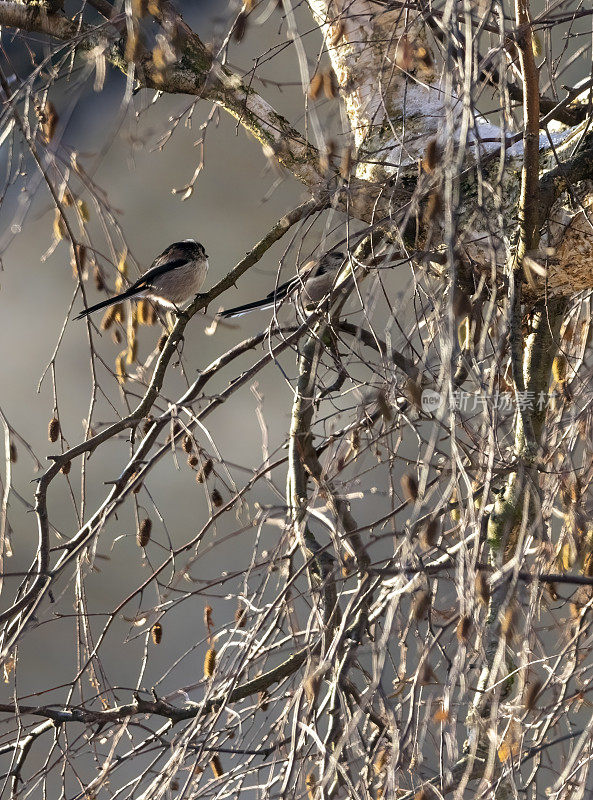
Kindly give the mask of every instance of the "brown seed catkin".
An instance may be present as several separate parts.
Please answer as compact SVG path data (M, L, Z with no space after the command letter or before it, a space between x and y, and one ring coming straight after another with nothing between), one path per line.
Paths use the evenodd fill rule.
M216 651L214 648L210 648L207 652L205 656L204 663L204 676L208 678L212 677L215 669L216 663Z
M418 485L416 479L411 474L407 473L401 477L401 484L404 497L407 502L415 502L418 497Z
M467 643L472 623L471 617L466 616L462 616L459 621L456 629L456 633L459 643L463 644Z
M490 588L488 575L482 570L480 570L476 573L475 584L476 593L479 600L484 606L488 606L490 598Z
M53 443L56 442L60 434L60 424L58 418L54 416L50 421L48 427L48 437L49 441Z
M325 96L329 99L333 99L337 96L337 91L335 79L334 75L333 70L329 69L323 73L323 88Z
M62 465L61 470L62 474L67 475L68 475L71 469L71 461L67 461Z
M419 683L424 686L437 681L436 676L432 667L428 661L425 661L419 671L418 676Z
M305 694L310 707L312 707L316 701L321 683L321 679L319 675L312 674L312 675L307 676L303 684Z
M566 358L562 355L558 355L553 359L552 370L554 379L559 383L563 383L566 379L567 371L567 362Z
M342 149L341 155L340 168L340 175L343 180L348 180L351 171L352 165L352 152L351 147L347 146Z
M414 597L412 603L412 616L417 621L424 619L428 610L430 603L430 594L424 590L417 593Z
M439 160L439 156L437 140L434 138L428 142L423 158L422 165L425 172L429 173L433 172L437 165Z
M432 222L437 217L440 215L443 207L442 198L441 194L438 189L433 189L428 196L423 217L425 224Z
M93 271L93 276L96 289L100 292L105 290L105 284L103 278L102 273L98 265L95 265ZM86 254L86 249L83 245L79 245L79 260L81 263L81 268L83 268L83 259L81 255L82 250L80 249L84 248L84 253Z
M501 622L501 630L502 634L510 638L514 637L517 619L517 611L515 605L509 605L506 610Z
M312 77L309 86L308 94L310 99L315 100L318 98L323 87L323 74L319 72Z
M204 609L204 623L205 627L209 635L214 625L212 616L213 612L211 605L206 605Z
M157 621L153 626L151 630L151 637L155 645L159 645L162 639L163 629L161 623Z
M423 549L427 550L435 546L440 530L440 522L437 518L431 520L421 528L419 536L420 543Z
M140 325L146 325L148 316L148 301L143 299L137 302L136 308L137 318Z
M100 324L100 329L103 331L107 331L112 325L115 321L118 314L118 308L119 304L116 304L109 307L104 314Z
M213 464L212 459L207 459L204 463L202 467L196 476L196 481L199 483L204 483L207 479L211 473L213 469Z
M210 765L215 778L220 778L224 773L220 760L219 756L215 755L210 762Z
M152 522L150 518L144 518L140 523L138 529L136 538L138 546L143 548L147 545L150 540L152 527Z

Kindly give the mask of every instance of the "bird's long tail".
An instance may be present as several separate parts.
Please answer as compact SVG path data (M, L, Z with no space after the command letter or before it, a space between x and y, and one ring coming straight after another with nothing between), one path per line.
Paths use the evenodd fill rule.
M74 318L77 320L81 319L96 311L113 305L131 297L137 296L140 292L136 289L130 289L87 308Z
M296 278L277 286L275 290L271 292L265 297L259 300L228 309L220 313L220 317L225 318L237 317L255 310L263 310L272 308L285 298L293 289L300 284L300 279Z
M255 310L263 310L274 307L280 298L270 299L268 298L238 306L221 312L219 317L228 318L237 317Z

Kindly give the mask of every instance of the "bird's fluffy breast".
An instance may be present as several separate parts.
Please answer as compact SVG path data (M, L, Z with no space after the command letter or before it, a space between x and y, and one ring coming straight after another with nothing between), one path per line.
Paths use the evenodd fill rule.
M148 292L150 297L176 305L179 305L198 293L205 280L209 265L207 259L199 262L189 262L159 276L152 283L152 291Z

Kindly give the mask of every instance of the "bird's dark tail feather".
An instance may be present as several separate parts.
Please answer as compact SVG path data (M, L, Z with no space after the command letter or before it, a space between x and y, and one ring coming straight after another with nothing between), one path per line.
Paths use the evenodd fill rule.
M87 308L74 318L77 320L82 319L96 311L110 306L120 302L128 298L135 296L139 294L138 290L129 290Z
M269 293L265 298L232 308L221 312L219 316L223 318L230 318L240 316L255 310L263 310L272 308L287 297L294 287L299 285L301 279L297 278L277 286L275 290Z
M219 317L226 318L230 318L237 317L255 310L263 310L274 307L277 301L274 299L267 299L256 301L232 308L221 312Z

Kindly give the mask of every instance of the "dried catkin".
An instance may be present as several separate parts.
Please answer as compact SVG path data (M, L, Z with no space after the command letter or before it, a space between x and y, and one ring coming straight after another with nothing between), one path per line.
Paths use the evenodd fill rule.
M208 678L212 677L215 669L216 663L216 651L214 648L210 648L207 652L205 656L204 663L204 676Z
M202 467L196 476L196 481L199 483L204 483L207 479L211 473L213 469L213 463L211 459L207 459L204 463Z
M220 778L224 773L219 757L216 754L212 759L210 763L211 768L215 778Z
M415 502L418 497L418 485L416 479L411 474L407 473L401 477L401 484L404 497L407 502Z
M456 633L458 641L463 644L467 643L472 624L471 617L466 616L462 616L459 621L456 629Z
M139 547L146 547L146 546L150 540L152 527L152 522L150 518L145 518L140 522L137 533L137 543Z
M553 362L552 367L553 376L557 383L561 383L565 381L567 372L567 361L565 357L561 355L559 355L554 358Z
M433 547L437 541L440 529L440 522L437 518L431 520L421 528L419 535L420 544L425 551Z
M419 591L414 597L412 604L412 616L417 621L424 619L428 610L430 603L430 594L426 591Z
M351 171L352 165L352 152L351 147L347 146L342 149L341 155L340 168L340 175L343 180L348 180Z
M155 645L159 645L162 639L163 629L161 623L157 622L152 626L151 633L152 639Z
M116 320L119 310L119 304L114 304L108 308L103 317L100 324L100 329L103 331L107 331Z
M475 584L476 593L479 600L484 606L488 606L490 598L490 590L489 579L487 575L483 570L480 570L476 573Z
M50 421L48 427L48 437L49 441L53 443L56 442L60 434L60 424L58 418L54 416Z
M429 173L433 172L437 165L439 160L439 156L437 140L433 138L429 141L424 154L422 165L425 172Z
M310 82L308 93L310 99L315 100L318 98L321 91L323 87L323 74L318 72L312 78Z
M337 89L334 75L333 70L329 69L323 73L323 88L326 98L330 99L334 99L337 94Z

